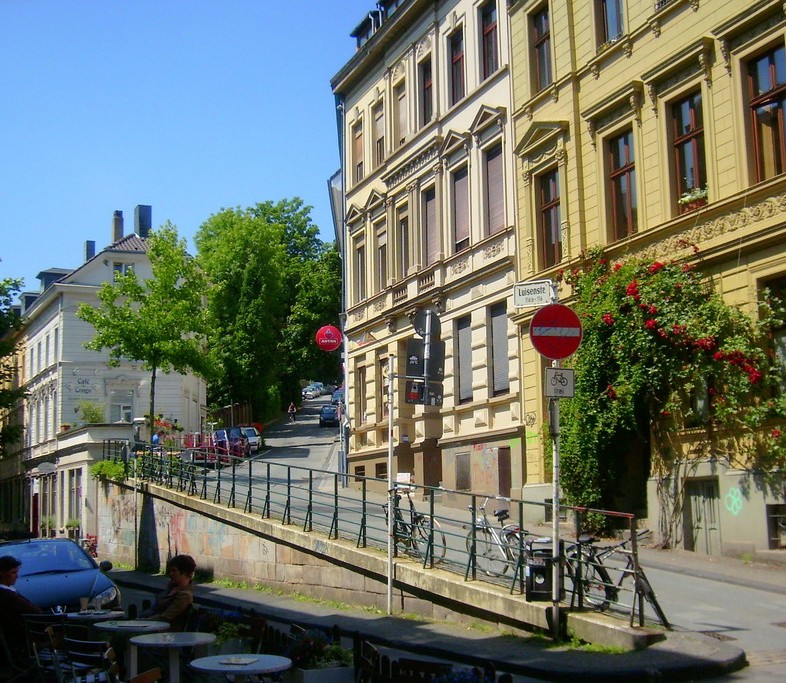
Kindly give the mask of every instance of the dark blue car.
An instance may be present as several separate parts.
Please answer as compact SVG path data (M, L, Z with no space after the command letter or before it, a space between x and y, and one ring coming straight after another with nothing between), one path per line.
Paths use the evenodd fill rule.
M59 538L55 539L34 539L0 542L0 556L11 555L21 562L18 579L14 587L19 593L44 610L61 607L67 611L80 611L80 597L88 597L92 604L98 597L106 609L120 608L121 604L121 594L114 582L86 551L71 539ZM111 563L101 563L105 570L111 569Z

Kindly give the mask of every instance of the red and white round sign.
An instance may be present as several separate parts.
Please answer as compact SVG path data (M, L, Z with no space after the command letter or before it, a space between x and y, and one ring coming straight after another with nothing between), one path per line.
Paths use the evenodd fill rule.
M583 332L580 320L573 310L563 304L550 304L539 309L532 318L530 329L530 337L533 345L539 353L549 359L556 360L567 358L577 350L581 342Z
M340 347L342 342L342 333L338 328L332 325L327 325L320 328L316 334L316 342L319 348L325 351L334 351Z

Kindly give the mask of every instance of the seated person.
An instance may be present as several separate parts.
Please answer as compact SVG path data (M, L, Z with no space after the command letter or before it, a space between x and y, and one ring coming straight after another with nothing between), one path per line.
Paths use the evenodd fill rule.
M169 622L171 631L181 631L185 630L194 599L194 589L192 581L196 565L195 561L191 556L182 554L172 557L167 564L167 573L170 578L167 590L156 598L156 603L141 615L156 620Z
M24 664L27 658L27 645L26 632L22 614L41 614L42 610L17 592L14 586L17 580L21 562L11 555L0 556L0 625L11 656L18 665Z

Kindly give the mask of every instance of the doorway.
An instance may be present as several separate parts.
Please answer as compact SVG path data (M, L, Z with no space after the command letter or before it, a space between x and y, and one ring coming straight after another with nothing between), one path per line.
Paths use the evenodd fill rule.
M686 484L685 500L683 521L684 526L685 549L699 553L719 557L721 549L719 490L718 482L716 478L690 480Z

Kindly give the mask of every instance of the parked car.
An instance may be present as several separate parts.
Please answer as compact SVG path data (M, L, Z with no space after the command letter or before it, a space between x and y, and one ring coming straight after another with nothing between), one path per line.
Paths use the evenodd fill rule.
M106 561L99 564L81 547L71 539L57 538L53 539L34 539L0 542L0 556L11 555L20 561L19 574L15 587L20 594L44 610L61 607L70 612L80 610L80 597L87 597L92 601L99 597L104 607L113 609L121 607L121 592L106 572L112 569L112 564Z
M319 417L319 427L332 426L338 427L340 422L337 406L331 404L327 405L323 405L320 410Z
M315 385L309 385L302 390L302 399L312 399L321 396L321 388Z
M339 405L340 403L344 403L344 389L339 389L332 393L331 404L334 405Z
M258 430L254 426L248 425L242 425L240 428L248 440L251 452L256 453L260 452L262 448L262 437Z

